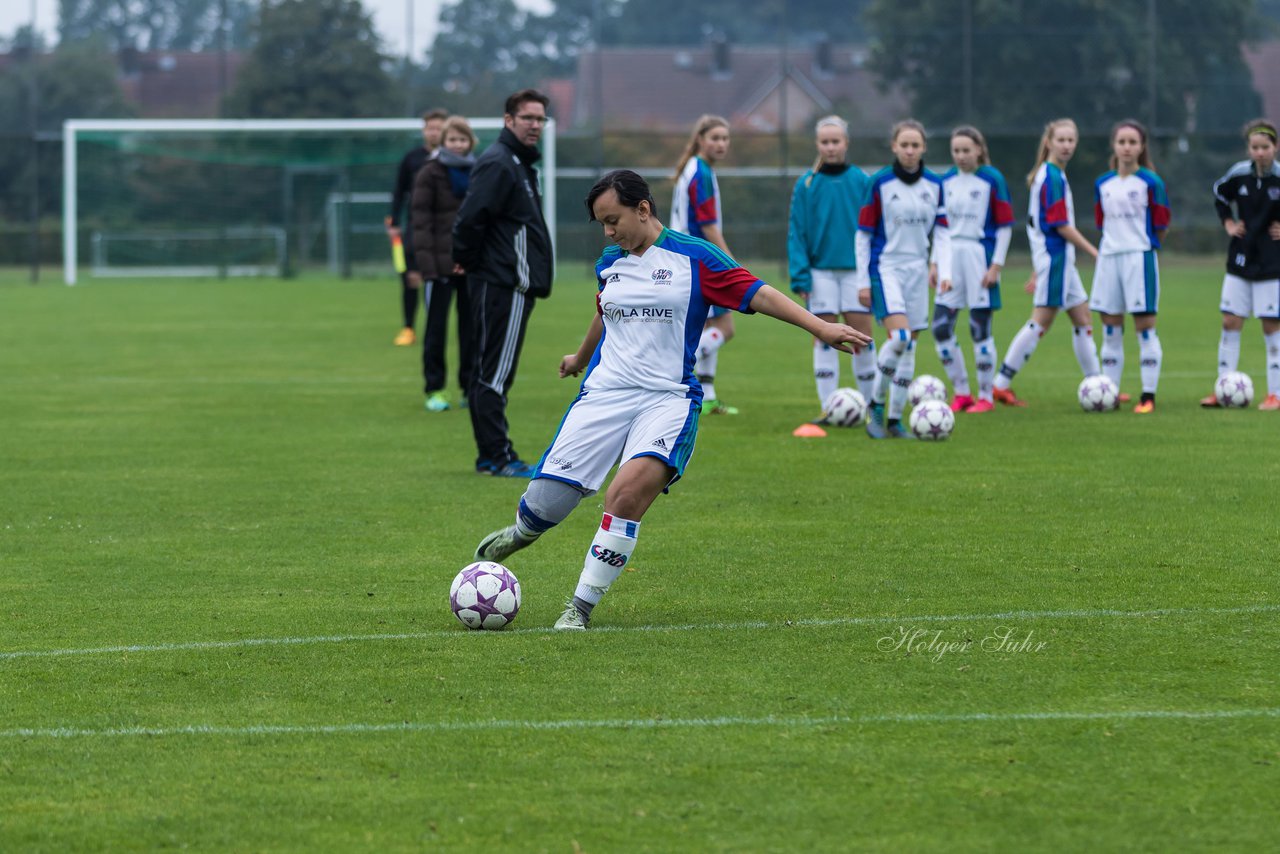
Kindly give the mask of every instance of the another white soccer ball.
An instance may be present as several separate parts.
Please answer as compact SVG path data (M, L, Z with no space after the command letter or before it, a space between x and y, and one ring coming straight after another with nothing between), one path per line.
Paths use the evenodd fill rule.
M1078 399L1081 406L1086 412L1102 412L1114 410L1118 405L1119 390L1115 383L1107 376L1099 374L1087 377L1081 382L1078 388Z
M1224 373L1216 381L1214 390L1215 396L1220 405L1227 408L1242 408L1247 407L1252 403L1254 391L1252 380L1248 375L1238 371Z
M833 425L844 427L850 427L855 426L863 421L867 408L867 404L863 395L857 389L843 387L835 390L826 400L823 410L824 417Z
M944 400L930 399L922 402L912 410L909 419L909 426L912 433L917 439L929 441L939 441L947 439L952 433L955 423L955 415Z
M943 381L935 376L927 375L919 375L913 380L908 388L908 400L911 406L918 406L926 400L947 401L947 390Z
M488 561L479 561L469 565L459 572L452 583L450 590L450 606L455 616L468 628L492 630L501 629L515 619L520 607L521 597L520 584L513 573L502 565Z

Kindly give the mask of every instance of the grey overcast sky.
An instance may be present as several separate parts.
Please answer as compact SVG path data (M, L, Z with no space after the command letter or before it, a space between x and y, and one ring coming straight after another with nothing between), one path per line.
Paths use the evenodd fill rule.
M362 0L365 9L372 14L375 25L383 41L383 50L395 56L403 56L407 48L411 48L413 57L420 60L434 37L439 11L445 0ZM34 8L37 29L51 41L56 28L57 0L0 0L0 36L7 38L12 36L18 28L31 22ZM519 7L544 11L549 7L549 0L515 0ZM410 46L406 29L411 14L413 22L413 38Z

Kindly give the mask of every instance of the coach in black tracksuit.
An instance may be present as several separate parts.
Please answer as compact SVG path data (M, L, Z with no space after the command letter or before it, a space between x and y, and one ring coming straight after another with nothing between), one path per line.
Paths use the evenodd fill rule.
M506 414L507 395L514 379L528 321L535 298L550 295L553 267L551 240L543 215L537 173L533 167L541 155L536 147L546 122L547 96L528 88L508 97L504 110L504 128L498 139L475 161L468 190L452 227L452 257L467 274L472 308L475 362L469 394L470 415L478 451L476 472L513 477L528 477L532 468L520 459L509 438Z

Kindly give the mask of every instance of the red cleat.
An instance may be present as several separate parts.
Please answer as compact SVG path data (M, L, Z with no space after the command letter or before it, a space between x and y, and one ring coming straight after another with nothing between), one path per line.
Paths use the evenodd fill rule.
M1258 405L1257 409L1264 411L1280 411L1280 397L1275 394L1270 394Z
M1118 403L1127 403L1131 401L1131 395L1123 392L1118 392L1117 399Z
M1200 400L1200 406L1206 408L1221 408L1221 404L1218 400L1215 393L1205 397Z
M967 414L972 414L990 412L995 409L993 402L985 400L979 399L963 411Z
M975 400L972 396L967 394L963 395L956 394L953 398L949 406L953 412L965 412L975 404Z
M995 401L1005 405L1017 407L1026 407L1026 402L1018 398L1011 389L1002 389L997 387L993 389L993 397Z

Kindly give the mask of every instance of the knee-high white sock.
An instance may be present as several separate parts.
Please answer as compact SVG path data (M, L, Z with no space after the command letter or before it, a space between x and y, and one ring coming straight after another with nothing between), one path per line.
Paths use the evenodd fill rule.
M823 406L838 386L839 374L839 351L820 341L815 341L813 349L813 364L814 376L819 402L819 406Z
M1219 376L1237 370L1239 361L1241 341L1241 331L1223 329L1219 347L1218 372Z
M878 373L877 360L877 350L873 341L852 355L852 363L855 380L858 389L868 401L872 399L875 381Z
M1101 349L1101 364L1102 372L1116 384L1117 389L1120 385L1124 362L1123 326L1104 325L1104 336Z
M1280 395L1280 331L1265 335L1268 393L1270 395Z
M724 334L718 329L714 327L705 327L700 337L695 364L695 376L713 381L716 374L718 358L718 352L725 342ZM714 394L708 393L707 397L714 398Z
M899 357L894 374L892 387L886 412L886 417L890 420L900 419L906 404L908 389L914 376L916 354L915 341L907 340L905 352Z
M889 386L892 382L901 355L906 352L906 346L910 338L904 329L893 332L879 351L877 362L878 371L873 387L872 402L876 404L884 404Z
M994 401L992 392L998 358L996 345L993 337L989 337L981 341L974 342L975 371L978 384L978 398L990 402Z
M1073 331L1073 348L1081 370L1086 377L1097 375L1101 372L1097 351L1092 336L1092 326L1074 326Z
M638 536L639 522L624 519L605 513L602 518L601 524L584 559L584 565L574 596L574 605L587 617L622 572L634 551Z
M1012 379L1025 365L1035 351L1044 332L1044 328L1034 321L1029 321L1016 335L1010 345L999 372L994 381L994 387L1008 390Z
M1162 347L1155 329L1148 329L1139 333L1142 392L1154 395L1157 390L1162 362Z
M946 374L954 389L956 395L970 396L970 388L964 354L955 337L951 337L945 341L935 340L935 349Z

